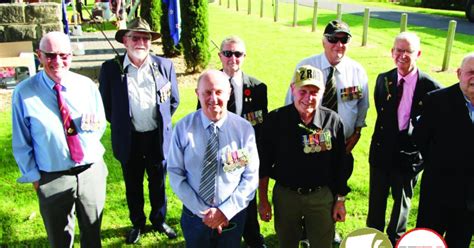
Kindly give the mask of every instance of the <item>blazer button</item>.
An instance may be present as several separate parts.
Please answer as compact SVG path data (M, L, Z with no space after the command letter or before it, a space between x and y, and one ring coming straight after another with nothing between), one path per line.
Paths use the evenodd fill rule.
M380 146L380 143L377 142L376 145L379 146Z
M384 109L385 108L381 107L381 111L384 111Z
M382 127L381 125L380 130L383 130L383 126Z

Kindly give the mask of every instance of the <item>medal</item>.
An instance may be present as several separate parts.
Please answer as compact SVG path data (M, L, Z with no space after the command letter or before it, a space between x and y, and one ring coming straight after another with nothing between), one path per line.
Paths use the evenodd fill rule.
M321 146L317 145L314 147L315 152L320 152L321 150Z
M311 148L309 146L305 146L304 149L304 153L308 154L309 153L311 152Z

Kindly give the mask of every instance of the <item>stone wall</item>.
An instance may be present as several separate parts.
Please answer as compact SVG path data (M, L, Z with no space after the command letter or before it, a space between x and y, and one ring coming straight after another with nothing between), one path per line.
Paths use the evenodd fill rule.
M61 31L62 27L61 4L52 2L47 2L45 3L37 3L27 4L23 3L5 4L0 4L0 42L22 41L29 40L33 41L34 47L37 47L39 41L43 35L51 31Z

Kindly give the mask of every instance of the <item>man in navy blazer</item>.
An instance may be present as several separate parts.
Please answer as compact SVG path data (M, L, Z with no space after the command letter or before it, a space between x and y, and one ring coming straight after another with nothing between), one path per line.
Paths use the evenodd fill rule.
M374 100L376 107L377 117L371 142L369 158L370 168L369 201L369 207L367 221L367 226L378 229L383 232L385 228L385 214L387 206L387 199L390 191L394 201L391 215L386 232L393 245L405 233L414 187L417 181L418 172L422 169L422 160L418 150L411 141L412 122L420 115L423 107L423 99L428 92L440 88L439 84L417 68L416 61L421 54L419 37L415 33L403 32L396 36L392 51L392 57L397 68L378 75L374 93Z
M474 230L474 164L472 158L474 134L474 51L465 56L460 67L457 71L459 82L447 88L429 93L425 101L425 106L413 133L414 142L419 147L425 161L425 168L421 182L420 195L417 223L417 227L432 229L444 236L448 247L469 248Z
M149 54L152 39L157 40L161 35L150 30L148 23L141 18L137 18L128 24L127 29L118 30L114 38L126 47L126 54L103 63L99 79L100 84L99 89L103 99L106 117L110 124L112 132L112 144L114 155L121 163L126 189L126 195L129 211L129 216L133 226L127 237L127 243L137 243L144 228L146 221L144 210L143 181L145 170L148 176L148 183L151 212L149 218L155 230L165 234L171 239L176 237L175 231L165 223L166 209L165 182L166 173L165 164L172 128L171 118L179 103L179 97L176 77L172 61Z

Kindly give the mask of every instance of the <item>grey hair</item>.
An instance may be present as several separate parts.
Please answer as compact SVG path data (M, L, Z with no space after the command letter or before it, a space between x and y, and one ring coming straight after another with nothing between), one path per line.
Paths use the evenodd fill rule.
M404 40L408 42L413 50L413 51L417 52L420 51L421 46L420 43L420 39L416 33L412 32L406 32L406 31L398 34L395 38L394 44L394 46L397 41Z
M220 47L220 51L222 51L224 46L229 43L240 44L243 46L243 50L242 52L246 53L246 49L244 41L239 37L235 35L233 35L226 37L221 43Z

